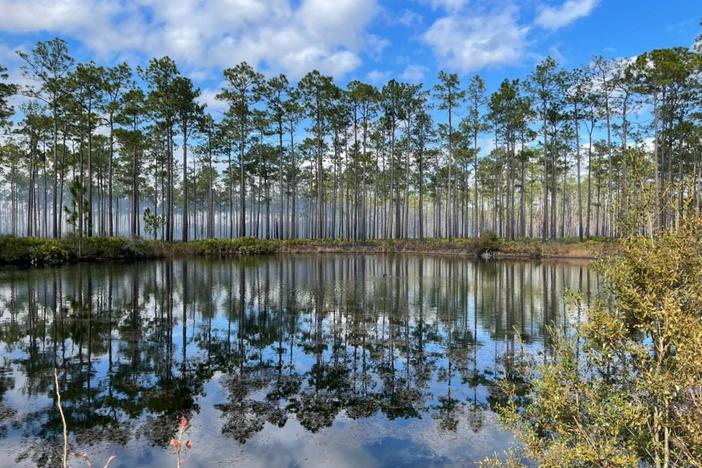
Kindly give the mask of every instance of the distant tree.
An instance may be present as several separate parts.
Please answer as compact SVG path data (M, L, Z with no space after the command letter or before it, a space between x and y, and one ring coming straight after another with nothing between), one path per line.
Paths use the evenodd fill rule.
M87 220L86 236L93 236L93 214L94 160L93 141L94 131L99 122L97 112L102 104L103 90L104 69L92 62L85 64L78 64L74 71L69 78L74 89L73 97L80 108L80 113L83 118L82 127L82 133L87 139L87 182L85 178L83 184L87 194Z
M139 175L142 164L140 158L145 146L145 138L142 127L147 114L146 97L141 89L134 87L125 92L123 104L114 121L126 127L117 132L118 139L121 143L123 152L131 160L128 164L129 168L130 201L130 234L132 238L137 238L139 234L138 222L140 202L139 191Z
M324 228L325 220L324 175L323 163L324 155L324 142L327 131L332 103L336 88L331 77L322 75L316 70L305 75L298 84L301 100L308 117L313 121L312 131L316 141L316 156L315 160L316 184L315 191L316 195L315 216L316 220L314 234L315 238L323 238L325 234Z
M278 138L278 183L279 201L276 238L280 239L284 239L284 226L285 222L284 197L285 149L283 141L285 133L286 102L291 91L289 85L288 79L285 75L281 74L268 80L266 86L266 94L267 105L270 110L272 119L275 124Z
M183 163L183 199L182 230L181 241L188 241L188 177L187 173L188 169L188 140L191 130L197 126L202 121L204 108L196 102L200 94L200 90L193 85L192 80L186 77L179 76L173 79L173 103L175 111L175 117L179 123L182 139Z
M464 99L466 94L465 90L460 89L460 82L457 74L440 71L438 77L439 81L434 87L435 96L439 101L438 105L439 109L447 111L448 118L446 135L448 164L447 205L446 217L447 235L449 239L455 236L454 213L454 209L455 203L452 192L453 152L453 115L454 109L458 108Z
M103 86L105 97L103 101L103 111L107 117L107 123L109 127L109 150L108 173L108 236L115 236L113 209L114 205L113 191L114 165L114 132L115 116L121 109L124 104L124 96L126 92L132 84L132 72L128 64L122 63L119 65L106 69L103 82Z
M541 132L542 138L541 145L543 150L542 209L542 238L546 239L549 235L555 236L549 224L549 201L548 192L557 190L552 181L549 187L549 167L553 167L553 160L549 161L549 155L553 156L555 153L549 145L549 117L557 96L557 84L555 79L558 65L553 58L548 57L539 63L527 82L527 88L531 94L541 121ZM550 209L555 211L556 207L552 205Z
M245 61L232 68L224 69L226 84L218 95L219 99L225 100L229 105L229 114L233 128L239 143L239 161L240 205L239 236L246 236L246 208L245 169L245 157L246 143L251 131L251 117L252 107L261 100L263 89L263 75L256 71Z
M468 111L466 116L462 123L472 139L473 147L473 184L474 192L473 197L474 201L473 222L473 236L480 236L480 230L479 221L480 217L480 202L479 189L477 177L478 162L479 152L478 141L480 133L487 129L485 122L481 117L481 107L486 103L485 90L485 82L479 75L475 75L471 79L468 85L467 90Z
M38 87L28 87L24 91L27 95L45 102L51 110L52 116L52 143L54 175L53 186L52 234L54 238L60 237L58 221L60 202L58 198L58 177L56 169L58 165L58 135L60 104L63 98L70 92L66 82L67 77L74 63L68 52L68 47L65 41L57 38L48 41L39 41L30 54L19 50L18 55L24 60L25 64L23 71L26 75L38 81Z
M146 102L150 114L165 131L167 161L166 166L166 241L174 241L174 205L175 201L174 186L174 127L177 119L176 92L175 85L179 72L175 63L169 56L156 59L151 59L145 68L139 67L138 71L145 82L148 90Z

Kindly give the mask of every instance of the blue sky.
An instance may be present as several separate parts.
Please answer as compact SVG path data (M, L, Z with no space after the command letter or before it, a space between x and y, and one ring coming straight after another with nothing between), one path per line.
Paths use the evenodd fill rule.
M702 17L702 0L284 0L0 0L0 63L8 67L14 80L22 81L15 49L29 50L36 41L59 36L68 41L74 56L81 60L93 59L106 66L126 59L131 65L143 64L152 56L171 55L177 62L182 72L195 80L203 90L203 100L216 109L214 97L221 84L221 70L245 59L268 75L284 71L294 80L315 67L335 77L340 85L357 78L380 86L390 78L408 81L423 81L430 87L439 69L452 70L465 78L477 72L484 76L491 91L504 78L525 77L542 57L552 55L567 68L585 63L594 55L629 57L653 48L690 45L700 30L699 21Z

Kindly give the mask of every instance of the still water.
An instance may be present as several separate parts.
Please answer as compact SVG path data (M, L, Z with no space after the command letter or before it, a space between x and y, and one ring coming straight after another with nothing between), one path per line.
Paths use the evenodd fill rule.
M500 426L492 409L496 382L502 377L504 357L514 353L549 353L548 324L564 330L572 321L563 299L566 289L595 292L598 280L587 262L487 262L444 256L398 255L325 255L321 256L285 256L238 260L182 259L133 263L80 264L53 269L0 269L0 466L59 466L62 452L61 421L56 406L53 368L58 368L63 406L69 427L72 451L88 453L94 466L102 466L110 455L117 456L111 467L175 466L175 457L169 444L183 415L193 424L187 435L194 447L185 455L186 467L211 466L281 467L298 466L469 466L516 443L512 435Z

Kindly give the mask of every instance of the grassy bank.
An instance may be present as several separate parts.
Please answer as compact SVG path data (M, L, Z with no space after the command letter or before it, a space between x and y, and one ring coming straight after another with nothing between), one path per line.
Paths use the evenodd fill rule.
M339 240L266 240L251 238L228 240L204 240L169 243L151 240L135 240L113 237L96 237L83 239L79 248L77 240L72 238L58 240L7 236L0 237L0 265L12 264L19 265L55 265L79 261L89 261L109 259L161 258L171 256L226 256L263 255L279 253L394 253L404 252L449 254L477 256L487 253L498 258L592 258L616 252L616 241L590 240L584 242L574 239L543 241L531 239L513 240L503 240L490 235L474 239L377 240L361 241Z
M419 240L415 239L399 240L392 239L361 241L335 240L300 240L278 241L281 252L291 253L423 253L452 254L474 256L479 256L487 252L493 258L595 258L617 252L616 242L609 240L596 240L580 241L576 239L546 241L531 239L507 240L486 236L476 239L431 239Z
M76 240L71 238L57 240L26 237L2 236L0 240L0 264L31 265L54 265L84 260L143 258L157 258L167 255L170 249L167 244L157 241L134 240L112 237L102 237L86 238L81 241L80 250Z

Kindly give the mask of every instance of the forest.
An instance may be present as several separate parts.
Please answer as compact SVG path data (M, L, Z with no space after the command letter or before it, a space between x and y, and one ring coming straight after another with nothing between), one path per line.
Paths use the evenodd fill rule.
M442 71L426 85L392 79L381 85L355 80L346 83L313 69L299 78L266 74L245 62L222 70L217 93L202 89L169 56L107 66L74 58L63 38L46 39L16 53L21 65L12 71L0 63L0 264L40 265L76 263L58 268L2 268L0 276L0 446L16 464L60 466L93 458L130 466L181 466L181 455L204 467L215 463L248 466L623 466L702 466L702 34L689 46L654 49L626 58L595 57L575 67L541 56L525 76L507 78L491 90L485 77ZM567 261L541 261L541 257L572 257ZM137 260L128 262L80 262L110 259Z
M565 70L551 57L544 58L524 79L506 79L490 94L479 74L462 80L458 74L441 71L433 87L390 80L381 88L355 80L343 86L314 69L293 84L285 75L267 77L245 62L223 70L223 85L216 97L228 106L225 112L210 112L202 102L202 92L167 55L135 68L126 63L108 67L72 58L66 42L58 38L37 43L30 52L18 52L29 87L11 83L7 68L0 66L0 175L1 179L0 234L48 238L118 236L169 241L253 236L264 239L383 239L466 238L489 232L506 239L535 238L543 239L617 237L627 233L649 234L679 224L685 199L699 209L702 200L700 82L702 68L700 40L695 46L652 50L629 59L596 58L581 66Z

